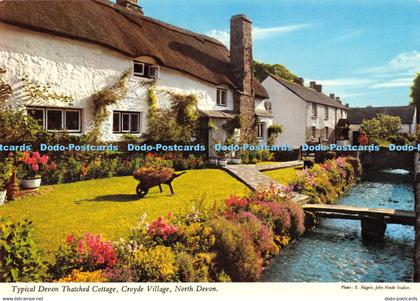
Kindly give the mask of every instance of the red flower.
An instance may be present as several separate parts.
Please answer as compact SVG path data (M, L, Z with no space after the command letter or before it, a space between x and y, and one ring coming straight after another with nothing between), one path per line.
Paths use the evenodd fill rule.
M74 240L74 235L73 234L69 234L66 239L67 244L71 244Z
M33 158L36 160L37 160L41 157L40 156L39 152L33 152L32 157Z

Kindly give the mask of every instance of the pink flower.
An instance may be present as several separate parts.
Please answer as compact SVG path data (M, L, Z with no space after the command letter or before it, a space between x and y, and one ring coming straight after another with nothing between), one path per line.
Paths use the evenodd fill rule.
M167 217L168 215L168 219L172 219L173 215L174 214L170 211L169 213L168 211Z
M39 171L39 167L38 164L32 164L31 167L34 172L38 172Z
M78 251L79 253L83 253L84 251L84 244L83 240L80 240L78 243L78 247L77 245Z
M46 155L42 155L44 156L40 157L39 162L44 165L47 164L47 163L49 159L50 158Z
M36 160L40 158L40 156L39 152L33 152L32 157L33 158Z

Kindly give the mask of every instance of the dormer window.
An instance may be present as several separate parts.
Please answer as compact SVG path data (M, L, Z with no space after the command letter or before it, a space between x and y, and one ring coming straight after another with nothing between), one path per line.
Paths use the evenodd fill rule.
M136 61L133 61L133 75L136 77L152 78L157 79L159 76L159 66L156 66Z
M137 76L144 77L145 71L145 65L144 63L136 62L135 62L133 63L134 67L134 76Z
M159 76L159 67L157 66L149 66L149 77L152 78L157 79Z
M226 89L218 88L217 91L217 105L220 106L226 107L227 105L227 91Z
M266 110L270 112L272 111L272 102L266 101L265 101L264 105Z

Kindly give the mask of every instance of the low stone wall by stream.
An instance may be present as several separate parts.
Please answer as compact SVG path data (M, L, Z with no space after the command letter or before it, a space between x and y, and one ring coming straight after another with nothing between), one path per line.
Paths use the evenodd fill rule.
M413 170L414 152L406 152L390 151L386 149L382 149L377 152L359 152L359 158L361 161L363 167L363 171L369 172L370 171L378 171L386 169L400 169Z

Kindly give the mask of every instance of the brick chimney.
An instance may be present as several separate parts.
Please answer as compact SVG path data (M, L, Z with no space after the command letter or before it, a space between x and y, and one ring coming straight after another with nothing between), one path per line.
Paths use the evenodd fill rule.
M336 96L335 98L335 102L336 101L341 104L342 103L340 99L340 97Z
M317 92L322 93L322 85L318 84L317 83L314 87L314 88Z
M253 66L252 43L252 23L248 17L242 14L233 16L230 21L230 63L233 76L237 89L234 94L234 111L241 116L241 141L247 143L251 143L255 141L256 137L255 98L253 86Z
M297 78L296 77L293 81L298 84L302 86L304 85L304 79L301 77Z
M310 84L310 88L315 89L316 83L315 81L310 81L309 86Z
M334 93L330 93L329 95L330 99L335 100L335 94Z
M138 4L138 0L116 0L116 3L119 5L131 10L139 12L142 14L143 14L142 6L141 8Z

